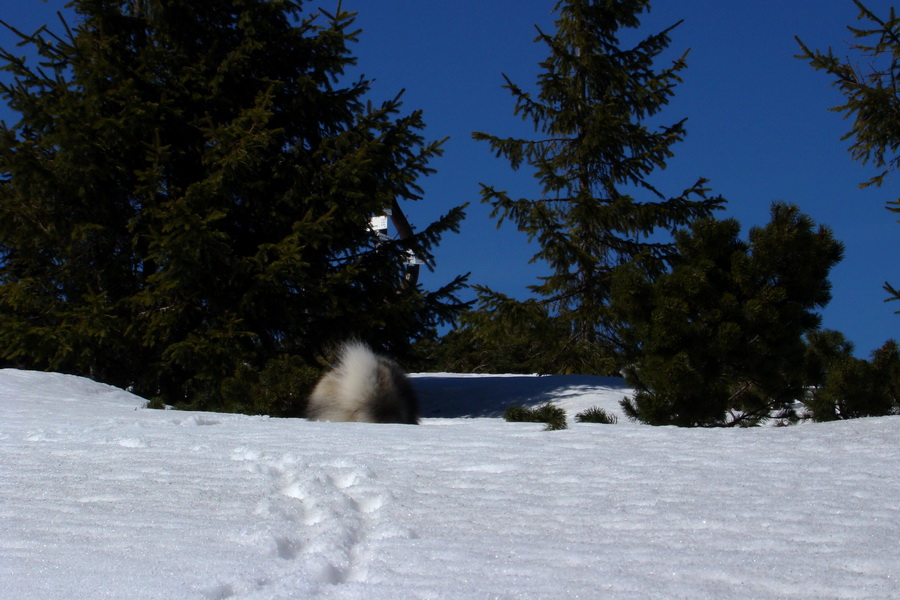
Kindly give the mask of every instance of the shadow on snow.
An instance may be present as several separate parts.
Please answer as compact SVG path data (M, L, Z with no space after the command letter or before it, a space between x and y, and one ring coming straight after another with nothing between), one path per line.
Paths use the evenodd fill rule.
M471 375L442 373L438 374L411 374L411 380L420 400L420 416L427 418L501 417L506 407L512 404L519 404L530 407L553 401L560 401L570 396L629 389L621 378L581 375Z

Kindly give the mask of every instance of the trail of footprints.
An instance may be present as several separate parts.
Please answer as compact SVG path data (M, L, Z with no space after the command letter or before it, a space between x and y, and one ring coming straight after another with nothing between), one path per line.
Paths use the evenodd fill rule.
M270 478L273 492L257 504L253 512L264 522L256 536L270 536L273 555L282 561L301 562L288 570L301 570L310 575L320 584L335 584L366 581L373 542L390 538L416 538L415 533L382 517L381 509L391 498L390 492L380 485L373 471L365 465L340 459L333 461L304 461L288 454L278 458L268 457L246 448L237 448L231 459L245 462L247 470L260 473Z

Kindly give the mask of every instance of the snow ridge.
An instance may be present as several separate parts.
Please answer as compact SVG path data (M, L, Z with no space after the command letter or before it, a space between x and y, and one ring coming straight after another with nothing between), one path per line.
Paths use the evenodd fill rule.
M515 598L694 599L893 599L900 596L900 446L896 445L900 416L749 430L693 430L648 427L622 421L617 425L572 424L569 430L547 433L540 424L508 423L498 418L424 418L421 425L314 422L239 415L146 410L138 397L84 380L53 374L0 370L0 579L4 584L0 597L33 600L113 597L277 600L296 598L356 600ZM626 390L608 380L532 378L487 376L480 382L497 406L527 398L530 384L534 403L554 397L564 409L593 404L611 411ZM431 413L440 409L433 398L455 398L479 387L478 377L426 376ZM466 397L446 413L470 411Z

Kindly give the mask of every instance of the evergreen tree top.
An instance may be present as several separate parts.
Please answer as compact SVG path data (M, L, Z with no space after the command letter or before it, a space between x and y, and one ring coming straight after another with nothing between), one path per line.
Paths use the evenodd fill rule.
M611 273L630 261L641 260L647 268L659 272L673 253L672 243L653 239L660 230L671 233L722 206L722 198L709 198L702 178L676 195L668 195L657 189L649 177L673 156L672 147L685 136L684 120L662 126L650 122L667 105L686 65L684 55L662 69L655 65L670 43L670 33L678 24L627 47L620 39L622 31L640 26L640 15L649 9L649 1L563 0L557 4L556 30L548 34L539 29L536 41L545 45L549 55L541 64L534 95L504 76L506 86L515 100L515 114L534 125L535 139L504 137L481 132L472 133L475 139L486 141L497 156L505 158L515 170L528 165L541 186L536 198L512 198L504 191L482 184L482 200L491 205L499 224L508 219L541 247L531 260L547 264L552 273L530 288L550 309L551 314L568 323L572 341L565 347L596 354L598 344L615 345L608 308ZM573 359L570 363L586 364L592 360Z

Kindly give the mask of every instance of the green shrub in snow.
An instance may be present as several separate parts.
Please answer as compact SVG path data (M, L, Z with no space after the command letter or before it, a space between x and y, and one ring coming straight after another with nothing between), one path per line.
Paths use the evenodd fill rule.
M550 403L547 403L540 406L530 408L520 405L512 405L507 408L504 413L504 420L511 422L525 422L546 423L546 430L559 430L567 428L566 415L565 411L561 408Z
M597 407L592 407L576 414L575 418L576 422L583 423L617 424L617 416L607 413L604 409Z

